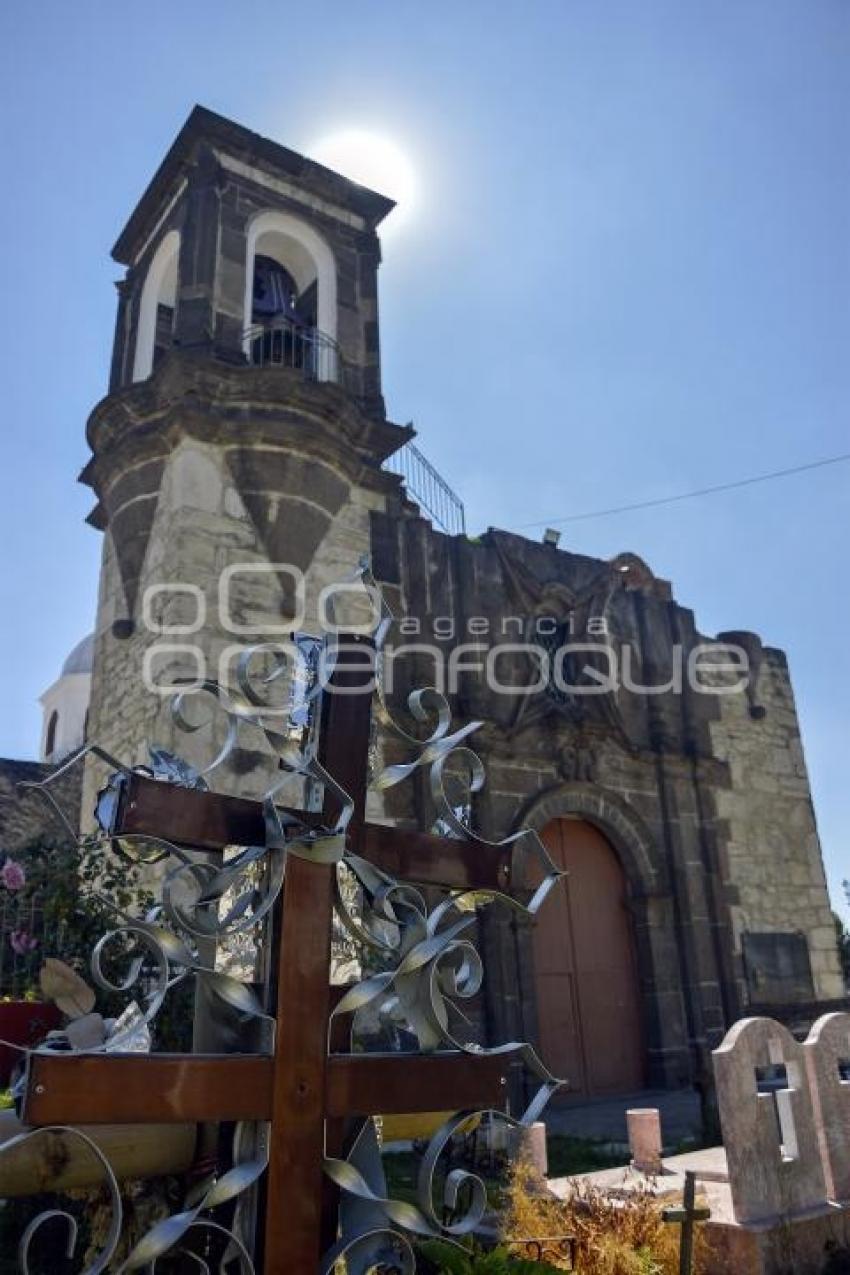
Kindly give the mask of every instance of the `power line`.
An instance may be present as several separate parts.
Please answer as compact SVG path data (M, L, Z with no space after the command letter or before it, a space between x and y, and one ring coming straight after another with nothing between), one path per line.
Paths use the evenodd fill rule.
M850 452L800 465L669 496L544 520L520 524L518 530L551 526L677 503L695 498L733 490L849 461Z

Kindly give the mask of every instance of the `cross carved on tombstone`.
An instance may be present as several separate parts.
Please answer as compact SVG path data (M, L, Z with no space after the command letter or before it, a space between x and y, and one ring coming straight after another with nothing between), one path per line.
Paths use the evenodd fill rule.
M344 991L329 981L335 866L289 854L276 917L276 1047L273 1054L32 1054L27 1079L22 1118L28 1126L187 1122L270 1121L262 1265L266 1274L315 1272L336 1238L338 1190L323 1172L324 1157L341 1155L346 1119L376 1115L504 1106L511 1053L447 1051L409 1055L344 1052L334 1010ZM508 892L526 885L513 879L511 845L487 847L473 840L450 839L368 823L365 810L374 647L367 638L346 637L347 664L332 673L331 692L322 696L319 762L353 801L353 813L347 828L347 848L377 869L404 880L456 890ZM124 784L111 835L161 837L188 850L216 853L228 845L263 845L266 813L261 803L163 783L133 772ZM333 794L326 790L322 814L296 811L299 821L328 826L335 815Z
M765 1018L749 1018L736 1022L713 1055L719 1108L736 1221L743 1223L766 1221L788 1212L818 1207L826 1199L826 1185L822 1166L803 1046L781 1025ZM785 1070L784 1083L776 1074L779 1067Z

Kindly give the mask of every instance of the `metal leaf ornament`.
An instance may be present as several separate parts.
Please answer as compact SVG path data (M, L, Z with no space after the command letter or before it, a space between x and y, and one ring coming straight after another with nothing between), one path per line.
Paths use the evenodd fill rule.
M41 989L46 998L54 1002L61 1012L71 1019L80 1018L92 1012L96 998L94 990L66 963L56 958L46 958L39 975Z
M149 753L153 775L156 779L171 783L177 786L205 791L210 787L201 776L199 771L179 756L161 747L149 746Z

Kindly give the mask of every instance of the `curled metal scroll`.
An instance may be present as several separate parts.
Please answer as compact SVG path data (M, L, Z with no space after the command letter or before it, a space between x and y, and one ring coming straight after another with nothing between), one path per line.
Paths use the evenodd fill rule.
M549 1072L530 1043L515 1041L489 1047L481 1046L459 1030L468 1021L454 1004L454 998L466 999L475 995L480 988L482 967L477 950L462 934L475 922L474 914L462 913L444 929L439 928L458 903L452 897L437 907L427 920L425 937L413 945L395 968L372 975L354 986L341 998L334 1012L338 1016L354 1013L377 1000L393 995L390 1004L397 1007L404 1022L415 1035L423 1053L446 1047L485 1057L509 1056L522 1063L541 1083L521 1121L530 1122L542 1111L551 1096L564 1082Z
M101 989L111 992L129 992L141 981L144 962L144 956L132 956L128 974L118 983L105 974L103 966L105 952L110 943L120 936L134 936L142 945L156 966L153 986L146 989L143 996L145 1007L141 1018L145 1026L151 1024L161 1008L167 993L191 974L202 980L218 999L235 1012L272 1023L249 985L229 975L203 965L194 951L175 933L153 920L133 918L99 895L125 922L107 932L95 945L91 965L93 978ZM120 1038L110 1037L102 1047L112 1050L119 1049ZM139 1024L137 1020L129 1025L126 1034L128 1038L138 1030Z
M461 1241L480 1229L488 1205L485 1182L475 1173L465 1168L452 1168L444 1175L440 1204L436 1201L438 1164L456 1136L485 1118L498 1120L515 1129L525 1127L537 1117L531 1109L519 1120L492 1109L469 1109L454 1113L433 1135L422 1159L417 1181L417 1205L389 1197L373 1119L366 1120L346 1160L326 1156L323 1170L344 1194L340 1210L341 1234L337 1244L325 1255L321 1267L322 1275L329 1275L339 1257L365 1257L367 1264L351 1267L352 1274L372 1269L379 1246L408 1234L423 1238L438 1238L463 1248ZM469 1192L468 1204L459 1217L457 1211L463 1191ZM405 1273L416 1270L415 1264L402 1267ZM445 1211L449 1221L440 1220Z
M428 909L423 894L413 886L396 880L352 852L347 852L341 866L350 872L360 889L360 906L355 910L342 887L339 872L335 881L335 904L337 913L344 927L355 941L385 957L400 958L427 934Z
M408 695L407 707L417 723L434 722L431 732L423 738L414 737L399 722L389 706L385 685L383 650L394 614L374 578L368 559L363 558L355 575L380 601L383 617L376 630L376 686L379 720L397 736L416 749L417 753L410 761L386 767L377 778L374 787L381 792L401 783L422 767L428 767L430 789L439 822L459 838L473 841L489 850L502 850L512 846L511 890L483 892L492 898L498 898L533 916L564 872L554 863L535 830L524 829L504 839L488 840L458 815L457 802L449 799L446 789L446 767L450 761L462 769L468 781L464 804L483 788L487 776L483 762L465 741L481 727L482 721L472 721L451 733L451 708L444 695L434 687L417 688ZM527 860L535 860L543 876L526 903L514 891L522 875L518 868Z
M154 750L165 757L172 773L164 775L173 782L186 782L180 778L181 767L196 779L189 786L207 787L207 778L226 764L237 747L242 729L249 728L264 737L271 750L270 762L286 766L283 754L297 755L297 742L311 722L313 711L323 685L318 666L323 659L326 667L333 667L333 644L298 634L289 641L260 643L244 649L237 660L234 684L226 688L212 678L176 691L170 702L170 714L174 726L183 733L192 734L206 726L212 726L216 713L222 714L225 722L225 737L218 751L202 769L195 771L180 759L162 750ZM288 702L277 706L269 702L265 692L274 683L288 674ZM206 697L211 702L211 713L201 721L194 721L187 708L200 697ZM261 659L272 665L268 672L257 671L256 664Z
M98 1275L107 1269L116 1250L120 1238L123 1214L120 1194L116 1177L108 1160L99 1147L79 1128L51 1125L24 1132L12 1138L0 1147L0 1157L27 1143L48 1134L60 1134L82 1142L102 1167L110 1198L110 1225L101 1250L90 1265L86 1267L82 1275ZM55 1218L64 1219L67 1230L66 1258L72 1258L76 1249L78 1230L76 1219L62 1209L50 1208L37 1215L28 1225L22 1235L18 1247L18 1262L22 1275L30 1275L30 1250L36 1234L45 1223Z
M78 842L78 830L54 796L52 791L57 782L89 756L94 756L109 766L112 771L124 776L129 776L131 770L96 744L88 744L72 753L63 764L41 781L22 781L17 785L18 791L31 791L45 803L57 818L72 841Z
M254 1275L254 1265L244 1245L233 1232L201 1216L205 1212L232 1200L252 1186L264 1172L268 1163L268 1148L266 1134L257 1135L257 1126L240 1124L236 1128L233 1147L233 1166L219 1178L215 1179L200 1193L196 1203L182 1211L159 1221L140 1239L120 1268L119 1275L146 1267L153 1268L158 1259L178 1245L191 1228L201 1226L214 1229L227 1236L237 1252L245 1275ZM249 1129L255 1146L247 1147Z
M146 988L143 997L145 1004L140 1023L134 1022L125 1033L128 1038L137 1031L140 1025L148 1026L159 1012L169 989L175 983L170 979L169 960L163 947L152 935L147 927L143 928L137 924L126 924L105 933L96 944L91 957L92 977L100 988L109 992L120 993L129 991L139 982L146 962L144 956L136 955L131 960L129 972L120 982L115 982L104 972L103 963L104 954L111 943L120 936L127 937L131 936L146 949L147 955L155 962L155 974L152 980L148 972L144 982L153 982L153 986ZM111 1041L113 1048L118 1049L123 1040Z
M193 1230L202 1229L220 1235L227 1239L228 1245L218 1264L218 1272L224 1271L227 1264L233 1261L234 1257L239 1260L239 1275L256 1275L253 1260L244 1243L235 1232L209 1218L197 1218L187 1226L186 1234ZM187 1259L194 1263L201 1275L213 1275L210 1265L202 1256L183 1247L177 1247L176 1252L183 1260ZM149 1264L149 1271L154 1275L159 1257L166 1254L160 1254ZM130 1269L125 1266L122 1270Z
M446 769L450 762L465 775L467 799L479 792L485 783L484 763L466 742L482 723L473 721L452 733L450 707L445 697L433 687L414 690L406 702L413 721L425 728L424 738L413 735L394 718L385 694L382 650L393 617L364 559L357 573L362 582L381 597L383 617L376 631L378 719L416 751L410 761L385 767L374 785L380 792L403 782L421 768L427 768L438 821L455 836L478 843L489 852L512 847L511 889L453 893L430 912L418 890L399 882L350 852L342 859L361 887L362 903L356 914L341 889L337 890L337 912L351 935L392 961L392 967L364 978L342 997L334 1012L341 1017L380 1001L382 1015L395 1015L414 1033L423 1053L446 1047L480 1056L506 1056L521 1062L540 1081L536 1091L519 1121L496 1111L463 1111L453 1114L432 1137L422 1163L418 1185L418 1207L388 1198L372 1121L368 1121L347 1160L325 1159L325 1171L343 1192L341 1239L325 1258L321 1271L330 1272L339 1256L375 1262L376 1246L401 1232L455 1241L480 1229L487 1206L486 1187L478 1176L460 1167L445 1175L440 1213L447 1208L453 1220L442 1223L434 1200L437 1165L459 1131L487 1115L519 1128L534 1123L561 1082L544 1065L530 1044L518 1041L485 1048L472 1040L468 1021L457 1003L479 992L483 974L482 960L466 933L475 921L474 908L483 896L500 899L513 909L534 916L562 874L535 832L527 829L497 842L484 839L462 818L446 790ZM516 892L518 854L537 860L542 879L522 897ZM462 1217L455 1215L462 1193L469 1198ZM356 1273L370 1268L362 1264L354 1267Z

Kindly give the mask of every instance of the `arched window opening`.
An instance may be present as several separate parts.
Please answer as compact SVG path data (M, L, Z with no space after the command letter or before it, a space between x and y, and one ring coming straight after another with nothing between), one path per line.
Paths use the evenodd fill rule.
M253 364L276 364L300 369L311 380L338 380L336 341L336 273L334 257L328 245L312 227L288 213L268 211L257 216L249 229L246 265L245 322L246 329L245 352Z
M139 308L133 376L134 381L144 380L152 373L167 350L172 347L176 303L180 234L175 230L166 234L153 257L143 287Z
M317 287L314 278L305 291L299 295L297 283L286 267L272 257L257 253L254 260L252 311L252 321L259 324L278 317L289 318L303 326L315 327L317 319L316 310Z
M297 283L286 267L272 257L257 252L254 258L252 307L252 361L256 364L277 364L301 369L312 376L316 375L315 341L317 288L315 278L300 295Z
M58 713L55 709L51 714L48 722L45 745L45 757L50 758L53 754L55 750L59 718Z

